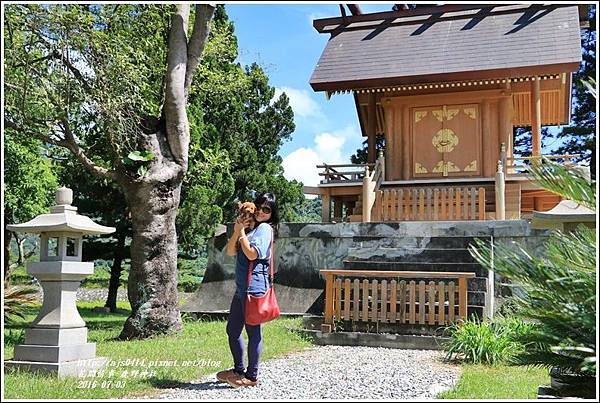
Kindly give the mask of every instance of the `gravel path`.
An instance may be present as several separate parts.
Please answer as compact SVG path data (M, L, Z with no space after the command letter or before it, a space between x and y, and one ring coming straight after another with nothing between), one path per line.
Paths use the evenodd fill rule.
M108 289L96 288L79 288L77 292L77 301L86 301L86 302L102 300L106 300L108 293ZM127 301L127 289L119 288L117 292L117 301ZM40 287L40 289L36 296L40 301L43 299L43 291Z
M104 288L79 288L77 292L77 301L84 301L88 302L97 301L105 301L108 294L108 290ZM120 287L117 292L117 301L128 301L127 292L127 288ZM195 294L193 293L179 292L179 299L186 299ZM36 294L37 298L41 301L43 298L43 291L40 287L40 291Z
M440 362L441 352L426 350L407 350L369 347L316 346L305 350L261 363L259 374L259 384L255 387L247 387L235 389L226 384L217 382L214 374L192 382L182 387L171 389L162 394L150 397L154 399L213 399L217 400L236 399L368 399L432 399L440 392L451 388L459 378L459 367Z

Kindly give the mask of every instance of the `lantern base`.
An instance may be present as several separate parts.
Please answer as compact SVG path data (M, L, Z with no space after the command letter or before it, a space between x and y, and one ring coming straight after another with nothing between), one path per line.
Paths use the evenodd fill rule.
M80 360L85 360L94 358L96 353L96 343L84 343L82 344L72 344L59 346L41 345L26 344L16 345L14 351L14 359L21 361L41 362L52 363L59 363Z
M91 359L71 361L57 363L45 362L22 361L10 360L4 361L4 368L10 368L17 369L21 371L53 375L59 377L66 377L70 376L77 377L83 377L87 376L93 371L103 368L108 362L108 358L104 357L96 357Z
M73 344L83 344L87 343L87 339L88 331L87 327L73 328L53 328L29 327L25 331L25 345L42 345L59 346Z

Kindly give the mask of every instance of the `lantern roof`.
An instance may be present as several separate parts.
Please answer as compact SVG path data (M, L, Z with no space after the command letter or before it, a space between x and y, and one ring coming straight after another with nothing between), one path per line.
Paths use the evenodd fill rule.
M68 232L77 233L85 235L92 235L109 234L116 231L115 227L102 226L96 223L86 216L80 215L76 213L77 208L71 205L73 198L73 193L71 189L64 187L57 189L56 196L56 205L50 208L50 213L40 215L27 222L19 224L7 225L7 229L11 231L31 233L54 232Z
M534 211L533 213L532 224L534 228L542 228L549 224L555 224L568 222L591 223L596 221L596 212L572 200L565 199L549 211L544 212Z
M566 199L563 200L553 208L551 210L544 212L535 211L533 215L540 218L553 217L560 217L565 219L580 218L583 216L588 217L593 221L595 220L595 211L588 208L576 202L571 200Z

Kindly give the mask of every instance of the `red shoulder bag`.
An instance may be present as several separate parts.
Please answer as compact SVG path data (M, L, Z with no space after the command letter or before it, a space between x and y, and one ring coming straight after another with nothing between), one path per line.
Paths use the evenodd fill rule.
M274 257L273 234L272 235L270 253L270 287L263 296L259 297L253 296L249 293L247 293L245 308L245 323L254 326L270 321L276 318L280 315L280 310L275 296L273 279L274 273ZM251 281L251 276L255 262L251 260L248 275L248 289Z

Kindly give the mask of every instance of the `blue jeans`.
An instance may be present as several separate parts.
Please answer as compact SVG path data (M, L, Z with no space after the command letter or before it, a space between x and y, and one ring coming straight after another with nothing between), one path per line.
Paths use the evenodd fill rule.
M232 300L226 329L228 337L230 349L233 357L235 372L253 381L257 380L259 360L262 349L262 336L261 325L252 326L245 324L244 313L245 299L235 294ZM242 329L245 326L248 337L248 366L246 372L244 365L244 339L242 335Z

